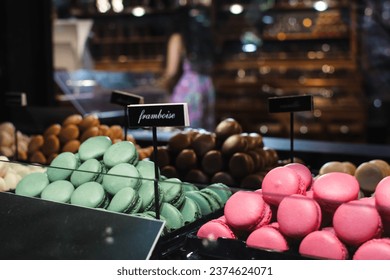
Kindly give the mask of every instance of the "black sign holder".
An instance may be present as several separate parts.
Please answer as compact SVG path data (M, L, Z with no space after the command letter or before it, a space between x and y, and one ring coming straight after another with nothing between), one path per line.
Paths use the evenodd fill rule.
M22 108L27 107L27 94L23 92L8 92L5 94L6 100L6 106L14 108ZM15 149L13 159L17 161L19 156L18 140L17 133L18 131L17 126L14 122L14 137Z
M281 113L290 112L290 158L291 162L294 162L294 112L303 111L313 111L313 97L310 95L301 95L297 96L275 97L268 98L269 113Z
M184 127L189 126L188 108L186 103L168 103L164 104L133 105L127 105L127 114L129 127L139 128L152 127L153 139L154 173L155 171L154 186L155 200L156 218L160 220L160 212L158 184L159 180L158 163L158 152L157 148L158 144L157 137L157 127L168 127L172 126L179 127Z
M145 99L141 96L135 94L122 91L113 91L111 95L111 99L110 102L118 105L123 106L124 114L123 131L124 129L124 140L127 140L127 133L129 125L128 124L128 113L127 106L133 104L143 104Z

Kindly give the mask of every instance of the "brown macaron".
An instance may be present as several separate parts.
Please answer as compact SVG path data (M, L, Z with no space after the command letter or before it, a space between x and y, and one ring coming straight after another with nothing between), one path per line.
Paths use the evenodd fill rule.
M253 132L251 133L249 133L249 138L252 143L254 149L263 148L264 146L263 138L261 134Z
M168 178L178 178L179 176L179 175L175 167L171 165L166 165L160 169L161 175L162 175Z
M199 158L201 158L209 151L214 149L216 145L216 137L214 133L205 132L203 133L199 133L193 140L191 144L191 146Z
M56 136L60 133L62 126L60 124L56 123L51 125L47 128L46 128L43 134L44 137L46 137L50 135L56 135Z
M342 162L344 168L344 172L351 175L354 175L356 171L356 165L351 162L347 161L343 161L345 162Z
M32 163L46 164L47 162L47 160L45 156L41 151L37 150L30 155L29 160Z
M359 182L360 188L364 193L368 193L369 194L374 193L378 184L384 177L382 170L375 164L371 162L362 162L357 168L355 172L355 176L358 182Z
M238 152L243 152L247 151L248 144L246 139L239 134L235 134L230 136L223 142L221 149L222 154L225 156L229 157L235 153Z
M234 154L233 154L229 161L229 173L235 178L242 178L254 172L254 163L252 157L250 156L246 153L239 152Z
M68 124L76 125L76 126L80 124L83 119L82 115L78 114L73 114L65 118L63 122L62 123L63 127L64 126L70 125Z
M74 139L76 140L72 140L64 144L64 146L62 148L62 152L66 152L77 153L81 143L79 142L81 141Z
M169 154L167 146L158 146L157 149L157 159L158 165L160 168L165 166L170 165L171 161L170 154ZM154 149L150 155L151 160L155 161L154 158L155 158L154 153Z
M109 134L110 127L108 125L102 124L98 126L99 131L99 135L102 136L108 136Z
M191 144L191 138L189 134L183 132L179 132L168 139L167 148L168 146L169 151L175 154L176 154L187 148L189 148Z
M239 134L243 132L242 126L233 118L228 118L222 121L216 126L215 131L216 136L219 143L223 143L228 137L233 135L235 134Z
M245 177L241 180L240 185L241 188L250 189L256 190L261 188L262 182L264 178L265 174L263 173L254 173Z
M184 171L188 171L189 170L197 167L198 159L196 154L194 150L192 149L183 149L177 156L175 160L175 165L176 169Z
M229 173L225 171L220 171L222 172L218 172L212 176L210 184L211 183L222 183L230 187L237 187L236 184L237 184L235 180Z
M222 154L219 150L209 150L203 157L201 161L201 165L202 169L205 173L209 175L213 175L218 172L222 171L224 166L224 160Z
M251 150L246 153L251 156L253 160L254 164L254 171L259 171L264 170L264 169L266 165L264 151L261 149L254 149L256 150ZM264 152L259 152L262 151Z
M72 140L78 139L79 137L80 132L78 126L74 124L69 124L65 126L62 126L60 133L59 132L58 137L59 139L61 144L64 144Z
M50 156L50 155L54 153L58 153L60 150L60 142L57 136L52 134L44 138L44 144L42 148L42 151L46 158Z
M192 169L185 175L184 180L186 182L197 184L201 184L205 185L210 183L210 179L209 178L202 170L198 169Z
M266 155L267 163L267 167L273 167L277 165L279 160L279 157L276 151L276 150L273 149L269 147L264 147L263 150L265 151Z
M39 150L43 147L44 141L44 137L41 135L35 135L33 136L32 136L28 145L28 153L31 154L38 150Z
M92 126L86 130L81 134L80 141L82 143L86 140L91 137L94 137L99 135L99 128L96 126Z

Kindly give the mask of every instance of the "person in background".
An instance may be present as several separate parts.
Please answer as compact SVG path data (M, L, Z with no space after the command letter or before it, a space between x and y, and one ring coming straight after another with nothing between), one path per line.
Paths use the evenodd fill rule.
M194 128L202 128L211 131L215 129L215 114L214 110L215 100L215 91L211 76L214 58L214 46L212 38L209 14L211 0L206 1L194 1L178 9L173 25L173 31L169 38L167 46L166 66L164 74L160 81L160 85L164 86L170 94L170 102L177 103L187 103L189 112L190 126Z

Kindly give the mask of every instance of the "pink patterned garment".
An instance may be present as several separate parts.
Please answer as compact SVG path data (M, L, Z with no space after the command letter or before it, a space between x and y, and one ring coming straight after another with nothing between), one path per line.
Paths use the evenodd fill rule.
M190 126L194 128L203 128L210 131L213 131L215 127L215 114L214 110L215 102L215 91L211 77L207 75L200 74L192 70L189 61L185 58L183 65L183 74L174 88L171 98L171 102L177 103L181 103L183 102L188 104L190 122Z

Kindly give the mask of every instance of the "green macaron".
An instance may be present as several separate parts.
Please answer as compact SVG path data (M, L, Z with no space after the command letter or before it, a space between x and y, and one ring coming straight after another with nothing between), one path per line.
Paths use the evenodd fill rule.
M122 189L115 194L111 200L109 205L107 209L108 210L121 213L131 214L139 212L140 209L142 205L142 200L138 194L133 188L127 187Z
M94 181L101 183L103 179L103 174L107 172L106 171L104 164L96 159L88 159L79 166L72 174L70 178L71 183L77 188L79 186L87 182Z
M190 198L194 200L199 206L201 210L202 216L208 215L209 214L219 209L219 205L207 194L200 191L190 191L185 193L185 196Z
M156 220L156 212L152 211L146 211L144 212L132 214L131 215L135 217L145 218L147 219ZM172 231L172 230L167 223L166 218L160 214L159 219L160 220L164 222L164 226L161 236L163 236L167 234Z
M41 194L41 198L47 200L64 203L69 203L70 201L71 196L75 189L71 182L70 182L66 180L59 180L49 184L49 185L45 187Z
M184 192L193 191L198 191L199 189L195 184L187 182L183 182L182 184L183 190Z
M188 197L185 197L185 199L183 203L179 209L183 217L185 225L193 222L202 217L202 216L201 210L198 204L192 199Z
M160 214L164 217L165 217L168 228L169 228L173 231L178 229L184 226L184 220L183 216L179 210L171 204L163 202L160 207Z
M100 160L102 159L104 154L108 148L112 145L112 142L110 138L106 136L96 136L86 139L80 146L78 152L81 161L85 161L89 159L94 158Z
M143 181L143 182L141 186L138 191L139 196L141 197L142 201L141 211L143 212L152 210L153 212L156 208L155 207L155 192L154 181ZM161 190L160 186L158 186L159 206L162 203L164 196Z
M214 204L218 207L217 209L223 208L225 203L223 201L217 193L208 188L205 188L200 190L201 192L208 195L210 200L213 200Z
M71 198L71 204L81 206L93 208L105 208L109 205L109 200L104 189L102 185L96 182L88 182L81 185L72 193Z
M102 185L103 185L105 189L109 194L114 195L120 190L126 187L130 187L138 191L142 183L141 177L137 169L134 165L127 163L121 163L108 170L108 171L103 177Z
M141 175L142 178L150 180L154 180L155 178L155 166L154 162L147 159L145 159L140 161L135 165ZM160 175L160 171L159 168L157 168L157 172L158 176Z
M216 193L220 198L223 202L224 205L230 197L231 197L232 193L231 189L226 185L222 183L214 183L210 185L206 188Z
M44 189L48 186L50 182L46 173L39 172L36 172L28 174L21 179L16 186L15 193L15 194L24 196L33 197L40 197L41 194Z
M58 155L58 156L54 158L49 167L48 167L46 172L51 183L52 182L59 180L68 180L73 172L75 170L79 167L80 163L78 159L73 153L69 152L63 152Z
M107 168L111 168L121 163L129 163L134 165L138 162L139 156L135 146L132 142L128 141L120 141L110 146L105 152L103 156L103 161L105 165Z
M185 197L181 182L180 181L178 182L175 178L171 178L159 182L160 187L163 194L163 202L169 203L178 208L183 204Z

